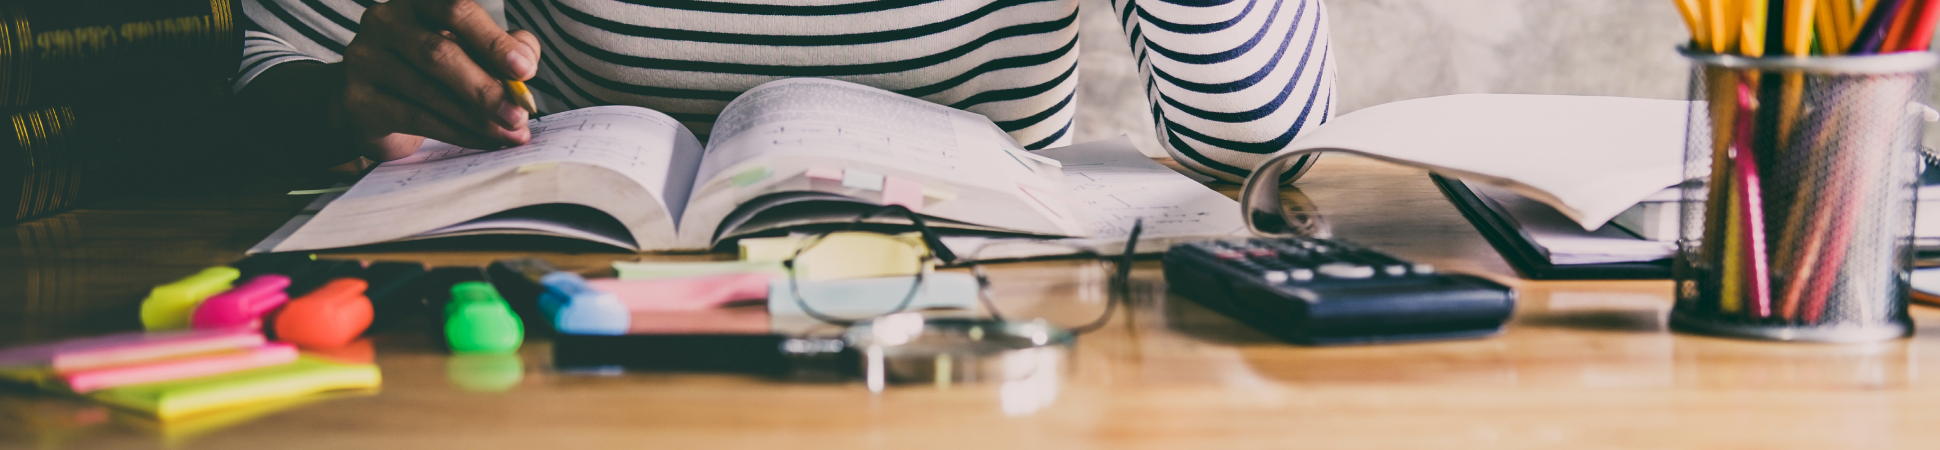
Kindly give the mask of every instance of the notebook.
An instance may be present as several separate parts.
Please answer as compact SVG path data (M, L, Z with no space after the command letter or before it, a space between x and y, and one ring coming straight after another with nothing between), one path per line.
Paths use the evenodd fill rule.
M538 234L585 240L637 251L710 249L723 240L801 225L847 223L859 213L896 203L924 215L939 228L1053 237L1089 236L1083 209L1068 194L1059 162L1026 151L986 117L878 89L836 80L801 78L767 82L737 97L724 108L705 143L673 117L651 109L629 106L602 106L569 111L532 120L529 144L500 150L469 149L430 140L410 157L383 163L307 219L288 224L263 251L301 251L475 234Z
M1430 175L1439 188L1505 259L1527 279L1646 279L1669 278L1680 226L1678 190L1673 187L1652 195L1598 228L1586 230L1545 204L1495 186L1441 175ZM1940 251L1940 211L1940 187L1940 168L1929 164L1923 174L1914 226L1915 249L1923 254Z

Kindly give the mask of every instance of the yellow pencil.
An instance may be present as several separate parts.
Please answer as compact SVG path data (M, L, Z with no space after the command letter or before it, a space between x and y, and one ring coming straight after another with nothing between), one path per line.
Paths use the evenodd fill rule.
M1765 55L1765 45L1766 27L1768 20L1768 2L1761 0L1749 0L1741 22L1742 26L1740 42L1740 53L1745 56L1757 58Z
M1801 57L1810 55L1811 45L1813 38L1812 29L1815 1L1809 0L1786 0L1784 40L1785 52L1793 56Z
M512 101L523 109L527 111L529 115L535 115L538 113L535 100L523 82L518 80L503 80Z
M1740 7L1741 0L1707 0L1708 7L1705 13L1711 37L1709 44L1712 51L1718 54L1723 54L1737 48L1736 36L1739 29Z
M1708 35L1705 30L1703 16L1697 0L1673 0L1679 12L1691 34L1695 49L1704 48L1709 48L1708 41Z
M1840 55L1843 49L1837 48L1836 43L1843 41L1839 36L1837 13L1835 4L1847 0L1818 0L1817 12L1814 21L1819 44L1824 55Z

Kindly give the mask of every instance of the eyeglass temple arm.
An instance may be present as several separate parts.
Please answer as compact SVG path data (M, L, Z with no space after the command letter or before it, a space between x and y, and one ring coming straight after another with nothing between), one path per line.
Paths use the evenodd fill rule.
M930 252L947 265L955 262L957 257L942 241L939 235L923 220L921 216L903 205L887 205L882 208L857 218L855 223L860 224L872 218L879 216L886 212L894 212L909 220L918 230Z

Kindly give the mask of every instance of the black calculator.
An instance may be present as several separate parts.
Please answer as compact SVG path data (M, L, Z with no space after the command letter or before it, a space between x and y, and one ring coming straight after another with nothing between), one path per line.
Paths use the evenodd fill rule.
M1475 276L1439 273L1431 265L1415 263L1339 240L1292 237L1196 241L1174 245L1164 254L1164 271L1170 290L1262 331L1296 343L1314 345L1370 343L1482 337L1499 333L1514 309L1514 291L1509 287Z

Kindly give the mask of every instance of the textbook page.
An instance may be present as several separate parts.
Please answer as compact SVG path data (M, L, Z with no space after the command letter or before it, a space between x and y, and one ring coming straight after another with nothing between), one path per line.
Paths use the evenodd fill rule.
M384 195L458 178L492 173L517 167L527 171L542 169L544 164L575 162L613 169L659 195L676 221L684 208L692 183L692 174L701 157L698 140L674 119L656 111L631 106L601 106L567 111L533 120L529 123L532 138L527 144L499 150L470 149L429 139L413 155L380 164L339 199L353 201L360 198Z
M875 88L828 79L801 78L768 82L741 95L724 109L714 127L695 181L690 209L680 224L683 247L712 247L717 239L752 229L730 226L731 214L749 213L738 209L763 196L809 191L846 196L863 205L890 204L916 205L912 210L929 217L1008 232L1053 236L1086 236L1081 207L1068 197L1057 161L1026 152L986 117ZM791 223L843 221L847 220L790 215ZM897 186L898 200L888 200L892 186Z
M1055 165L1030 154L982 116L878 89L832 80L804 78L769 82L742 95L724 109L712 130L705 159L697 173L696 182L707 183L727 167L757 158L776 158L792 156L828 157L867 162L958 182L999 187L1005 182L1026 181L1036 183L1056 177Z
M430 237L445 234L522 229L549 234L574 235L523 220L473 224L459 224L523 207L552 204L575 204L603 211L627 227L626 247L637 250L671 248L675 243L675 218L682 214L701 154L700 142L673 118L641 107L609 106L569 111L529 121L533 137L527 144L499 150L468 149L430 139L411 156L383 163L274 246L275 252L345 247Z
M1341 151L1419 167L1466 179L1501 186L1554 207L1585 230L1595 230L1630 206L1681 181L1688 101L1604 97L1545 95L1470 94L1417 99L1378 105L1343 115L1293 140L1283 152L1308 150Z

